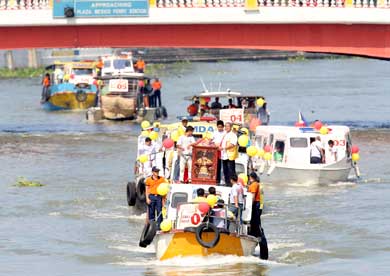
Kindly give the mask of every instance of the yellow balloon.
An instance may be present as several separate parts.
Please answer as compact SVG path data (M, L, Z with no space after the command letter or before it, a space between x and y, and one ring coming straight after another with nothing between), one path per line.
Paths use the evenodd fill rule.
M202 137L204 138L211 139L213 138L213 134L212 133L207 131L208 132L203 133Z
M265 152L263 156L264 160L268 160L267 161L272 159L272 154L270 152L266 152L266 154Z
M65 74L63 78L63 80L68 81L70 79L70 75L69 74Z
M241 132L246 134L247 136L249 134L249 130L246 128L244 127L240 129Z
M146 137L147 137L149 136L149 132L146 130L145 130L141 132L141 136Z
M206 102L205 98L201 97L199 100L199 102L201 105L205 105L206 103Z
M169 183L161 183L157 188L157 194L163 196L167 195L169 191Z
M178 130L177 132L176 130L172 132L171 135L171 139L175 142L177 142L180 136L178 132Z
M145 120L146 121L142 121L141 125L142 129L146 129L150 127L150 122Z
M246 147L249 141L249 137L246 135L241 135L238 139L238 144L242 147Z
M324 126L322 126L320 130L320 132L323 136L324 135L328 134L328 128Z
M352 161L356 162L360 160L360 156L359 153L353 153L352 156Z
M166 219L162 221L160 225L160 227L161 231L166 232L170 231L172 227L172 222L170 220Z
M263 98L258 98L256 102L256 104L260 107L262 107L264 105L265 101Z
M243 181L245 186L246 184L247 186L248 180L248 176L244 173L240 173L238 176L239 179L240 177Z
M152 131L149 133L149 137L152 141L153 139L153 141L158 139L158 133L154 131Z
M258 149L257 154L258 157L262 158L263 157L265 153L264 149Z
M138 158L138 160L142 163L143 163L147 162L149 158L148 159L148 155L143 154L145 155L140 155Z
M218 200L218 197L214 195L211 195L211 194L207 196L207 203L211 206L209 207L214 207L216 204Z
M246 149L246 153L251 157L255 156L256 155L258 150L257 149L255 146L250 146Z

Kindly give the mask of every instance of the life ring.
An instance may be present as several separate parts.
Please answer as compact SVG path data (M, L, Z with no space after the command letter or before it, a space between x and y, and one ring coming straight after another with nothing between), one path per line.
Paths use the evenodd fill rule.
M145 191L145 182L144 184L145 179L144 178L140 178L138 181L136 188L136 191L137 199L142 202L145 202L146 198Z
M218 243L220 239L220 233L218 229L214 224L208 223L201 223L196 229L196 239L198 243L202 246L206 248L211 248L215 247ZM207 230L211 230L211 232L214 232L214 236L212 240L209 242L205 242L202 238L202 234Z
M77 101L81 102L85 102L87 99L87 95L85 91L81 90L77 90L76 97Z
M137 195L136 194L136 187L134 182L128 182L127 185L127 200L128 206L134 206L136 202Z
M260 256L259 254L260 259L264 260L268 260L269 254L268 250L268 246L267 242L263 228L261 228L261 239L259 243L260 251Z
M157 230L157 226L155 222L153 220L152 222L145 224L140 238L139 245L140 247L144 247L144 248L151 244L156 234Z

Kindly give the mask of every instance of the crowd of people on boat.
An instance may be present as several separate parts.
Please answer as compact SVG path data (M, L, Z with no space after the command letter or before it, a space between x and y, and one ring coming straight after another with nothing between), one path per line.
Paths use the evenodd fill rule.
M156 107L160 107L162 106L161 95L162 83L160 79L156 78L152 81L149 79L143 78L138 81L139 92L138 90L138 106L142 106L145 108Z

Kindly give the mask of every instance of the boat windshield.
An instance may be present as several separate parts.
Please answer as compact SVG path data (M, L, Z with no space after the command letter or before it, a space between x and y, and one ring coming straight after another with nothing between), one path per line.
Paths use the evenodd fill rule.
M113 65L115 69L125 69L126 67L130 67L131 65L130 61L125 59L117 59L113 61Z
M72 73L73 71L73 74L77 76L84 75L92 75L93 73L93 69L91 68L73 68Z

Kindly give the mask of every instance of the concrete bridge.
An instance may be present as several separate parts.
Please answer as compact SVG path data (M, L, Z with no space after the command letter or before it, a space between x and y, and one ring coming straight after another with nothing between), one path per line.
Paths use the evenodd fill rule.
M390 59L390 0L304 0L213 0L151 0L148 17L92 18L53 18L51 2L44 0L0 0L0 49L35 48L117 47L171 47L206 48L239 48L273 50L284 50L348 54Z

